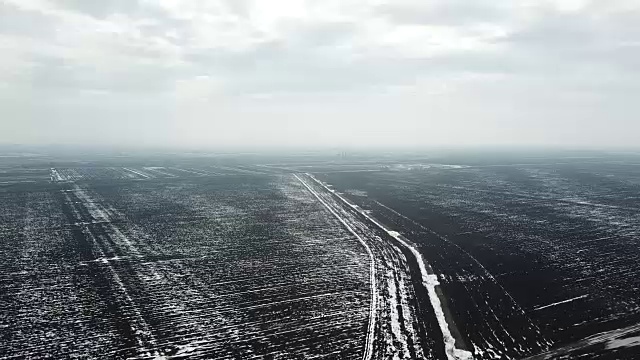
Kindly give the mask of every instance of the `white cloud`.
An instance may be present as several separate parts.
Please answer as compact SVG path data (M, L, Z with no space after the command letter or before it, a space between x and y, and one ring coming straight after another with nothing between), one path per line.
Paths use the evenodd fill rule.
M337 120L335 125L352 132L362 131L361 144L375 145L382 137L393 142L495 142L559 143L564 137L543 135L551 123L570 142L584 143L592 136L602 143L618 144L630 128L640 130L634 119L638 106L631 95L639 89L640 39L640 4L632 0L610 2L579 0L548 1L384 0L65 0L5 0L0 3L0 116L26 125L14 124L0 135L0 141L86 141L83 123L101 120L105 142L121 141L122 126L140 128L154 123L154 140L213 142L277 143L296 140L307 145L315 133L322 133L322 142L338 144L349 140L333 132L315 131L314 122L327 115ZM599 123L615 124L626 133L586 131L600 128ZM580 121L590 123L582 136L570 130ZM58 120L57 131L40 130ZM87 115L93 111L101 113L94 119ZM378 136L386 131L398 137Z

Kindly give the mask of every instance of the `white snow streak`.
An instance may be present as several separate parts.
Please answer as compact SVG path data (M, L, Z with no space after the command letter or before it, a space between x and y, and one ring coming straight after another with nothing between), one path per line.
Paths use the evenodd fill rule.
M402 344L401 354L409 354L409 350L407 344L406 335L402 333L401 328L399 313L397 306L390 306L390 313L391 329L395 339ZM390 302L393 304L397 304L397 293L396 295L397 288L395 284L395 276L393 271L387 271L387 281L389 290ZM395 351L393 359L395 360L400 358L399 352Z
M55 168L51 168L50 171L51 181L54 182L64 181L65 180L58 172Z
M169 168L175 170L176 170L188 173L195 174L201 176L207 176L207 174L190 169L185 169L174 167Z
M588 295L583 295L581 296L580 296L557 302L550 304L534 308L534 311L536 311L547 308L555 306L562 304L568 303L577 300L582 299L588 297Z
M122 168L125 170L135 174L141 176L145 178L150 178L150 176L146 174L140 172L129 168Z
M611 350L609 349L614 349L632 347L640 346L640 336L635 336L637 337L633 337L622 339L618 339L609 341L606 345L606 349Z

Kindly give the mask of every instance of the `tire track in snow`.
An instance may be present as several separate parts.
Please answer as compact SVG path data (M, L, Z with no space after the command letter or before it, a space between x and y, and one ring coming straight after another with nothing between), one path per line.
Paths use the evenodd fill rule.
M162 354L158 350L158 343L150 329L150 326L144 318L138 306L131 296L127 287L114 267L112 262L108 261L105 255L109 251L105 247L98 239L89 225L82 225L84 234L93 246L98 252L98 260L105 265L115 285L115 290L120 296L123 303L119 306L122 311L130 311L126 319L129 323L132 330L136 336L135 340L139 347L138 351L142 353L145 358L162 358ZM64 192L65 200L75 216L82 217L80 206L84 207L86 212L91 216L95 217L94 213L98 211L95 207L95 203L81 187L74 185L72 192ZM69 193L73 193L79 202L75 201L70 197ZM127 243L137 254L137 250L128 240ZM100 211L102 217L109 218L105 211Z
M317 200L335 216L359 241L365 248L370 258L370 273L371 295L371 299L369 315L369 321L367 331L365 351L363 355L363 360L371 360L373 353L373 338L375 330L377 305L377 296L378 292L376 280L376 275L375 260L372 251L368 245L343 218L338 215L309 185L296 174L293 175L300 181L307 190L315 196Z

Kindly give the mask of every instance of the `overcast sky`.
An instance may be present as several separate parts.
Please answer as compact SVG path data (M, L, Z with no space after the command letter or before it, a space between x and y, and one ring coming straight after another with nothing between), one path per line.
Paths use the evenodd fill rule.
M76 144L211 147L231 145L332 146L499 145L640 146L640 1L595 0L518 1L508 0L29 0L0 0L0 143Z

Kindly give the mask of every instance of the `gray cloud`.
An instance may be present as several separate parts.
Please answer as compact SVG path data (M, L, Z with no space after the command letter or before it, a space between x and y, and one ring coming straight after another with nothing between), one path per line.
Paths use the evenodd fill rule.
M501 22L509 19L510 15L509 10L509 5L499 0L493 2L481 1L449 0L451 1L395 2L391 2L382 4L376 7L376 12L379 16L388 18L397 23L412 24L427 24L450 25L462 26L477 23Z
M129 1L131 0L118 0L96 1L74 0L54 0L62 8L67 10L80 12L100 19L104 19L115 13L128 14L136 14L141 10L141 6L137 0Z
M5 0L0 5L0 142L94 143L117 144L137 143L184 146L235 145L364 145L496 144L637 145L629 134L640 130L636 94L640 88L640 29L640 5L631 0L612 3L576 0L520 2L500 1L437 1L303 0L244 1L102 0ZM92 139L97 129L101 139Z

